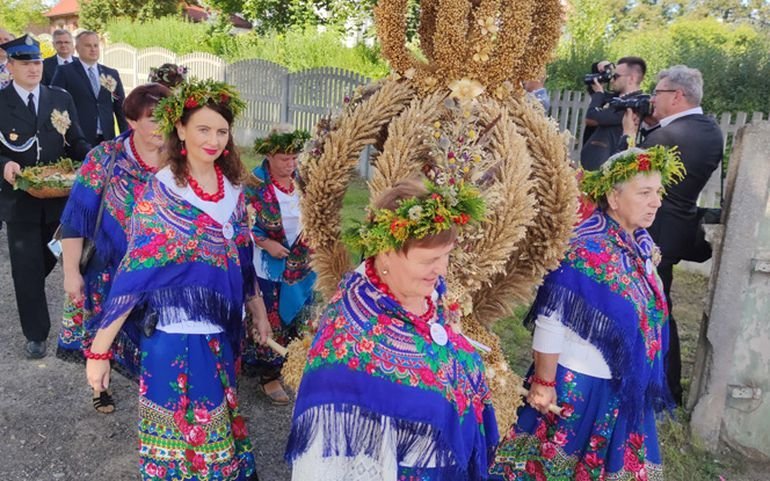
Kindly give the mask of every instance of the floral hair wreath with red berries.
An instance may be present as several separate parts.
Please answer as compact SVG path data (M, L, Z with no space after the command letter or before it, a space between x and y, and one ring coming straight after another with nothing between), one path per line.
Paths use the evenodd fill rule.
M429 196L422 198L410 198L401 200L395 210L381 209L370 211L367 221L354 226L346 231L344 237L351 247L362 252L366 258L382 252L400 249L408 239L420 239L450 229L454 225L461 227L472 221L482 221L486 209L485 203L478 190L468 183L461 183L449 186L440 186L426 179L425 184L429 192Z
M686 171L684 165L681 161L676 147L669 148L659 145L648 149L632 148L614 155L607 160L598 171L585 171L581 183L581 189L593 202L597 202L604 197L616 186L641 173L659 172L664 187L677 183L683 179Z
M173 131L177 122L182 118L184 111L214 104L222 106L230 110L235 118L245 109L246 105L232 85L211 80L192 80L180 85L173 91L173 95L162 99L154 109L153 116L158 123L160 131L167 136Z

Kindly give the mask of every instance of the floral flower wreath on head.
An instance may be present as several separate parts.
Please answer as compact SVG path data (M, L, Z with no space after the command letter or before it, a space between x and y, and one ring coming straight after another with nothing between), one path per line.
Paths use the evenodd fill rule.
M310 138L309 132L301 129L290 131L282 131L278 129L272 129L270 133L264 138L256 138L254 146L255 153L265 155L272 155L277 153L290 154L294 154L300 152L303 148L305 144Z
M182 118L184 111L201 107L211 104L223 106L231 111L235 118L246 108L245 102L240 97L234 87L226 83L209 80L192 80L178 86L171 96L161 99L153 112L153 117L158 123L160 131L167 136L173 131L177 122Z
M348 229L343 237L355 249L360 250L366 258L382 252L401 249L408 239L421 239L448 230L455 225L461 227L473 221L482 221L486 209L485 203L478 190L469 184L463 183L447 186L440 186L426 179L425 184L430 194L422 199L414 197L401 200L395 210L385 209L370 210L367 221Z
M660 172L663 187L677 183L683 179L686 172L676 147L668 148L660 145L646 149L632 148L611 156L597 171L585 171L581 183L581 189L593 202L597 202L608 194L615 186L628 180L640 173Z
M180 65L178 66L174 64L167 63L157 67L151 67L148 79L149 82L160 83L172 87L174 87L184 82L188 71L187 67Z

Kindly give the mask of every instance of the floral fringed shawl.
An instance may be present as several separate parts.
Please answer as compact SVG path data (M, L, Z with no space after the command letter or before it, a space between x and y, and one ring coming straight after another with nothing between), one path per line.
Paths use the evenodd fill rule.
M188 186L179 194L169 169L165 168L152 178L138 202L131 218L128 250L120 265L104 309L102 329L131 309L138 308L145 314L139 320L146 331L180 322L194 321L218 325L227 333L235 351L238 352L243 331L242 312L245 296L253 295L256 278L252 263L253 248L246 219L245 203L242 191L225 181L225 198L220 201L224 217L216 219L194 204L200 202Z
M111 141L103 142L90 151L79 171L60 221L69 230L93 241L96 247L95 255L109 270L112 275L126 252L129 221L135 204L148 181L154 174L146 170L130 156L125 148L125 142L131 132L127 131ZM99 232L94 232L102 195L104 194L105 207ZM102 276L101 270L93 270L86 273L87 289L94 283L92 276ZM93 293L86 292L86 309L92 309L91 299ZM116 156L112 172L107 172L113 150Z
M255 185L249 185L244 189L248 203L255 211L253 231L255 239L270 239L280 243L289 249L289 256L284 259L276 259L265 250L258 251L260 258L256 259L263 267L263 272L267 273L268 280L281 283L279 298L279 314L283 324L288 325L294 320L312 294L312 288L317 277L310 267L310 249L303 234L299 235L292 245L289 245L283 226L280 207L270 176L266 160L262 165L253 170Z
M657 412L670 406L670 395L665 381L664 356L668 348L668 311L664 292L653 261L653 253L657 248L645 229L637 229L632 237L609 216L597 209L593 214L576 227L565 259L558 269L546 276L525 322L532 325L539 315L549 316L557 312L564 324L593 345L601 352L611 371L613 386L620 398L622 407L633 416L644 412L644 406L652 406Z
M410 468L429 468L437 477L429 479L475 480L486 479L488 467L498 440L497 427L481 360L464 337L457 334L445 322L445 311L440 298L437 302L438 322L445 325L449 340L444 347L431 341L430 333L415 328L401 306L375 288L363 274L354 271L346 276L320 319L319 328L308 354L308 360L297 396L292 426L285 457L291 463L311 451L311 446L323 445L322 459L365 456L377 463L387 463L386 457L395 458L400 470L407 459ZM394 443L389 451L387 443Z

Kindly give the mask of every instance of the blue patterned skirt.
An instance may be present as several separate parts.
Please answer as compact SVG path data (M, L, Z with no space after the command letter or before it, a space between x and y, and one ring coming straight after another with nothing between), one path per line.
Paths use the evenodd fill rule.
M244 419L239 413L232 351L225 334L173 334L157 331L151 336L142 338L142 357L139 404L140 418L138 428L141 480L243 481L255 478L255 462Z
M592 481L598 480L617 481L663 481L663 474L661 456L658 443L655 415L652 407L646 408L639 421L631 425L628 414L619 409L619 399L610 386L610 381L571 371L559 365L557 371L557 402L563 409L563 416L543 415L527 405L520 408L518 419L498 448L494 463L490 471L492 480L545 481L559 480Z

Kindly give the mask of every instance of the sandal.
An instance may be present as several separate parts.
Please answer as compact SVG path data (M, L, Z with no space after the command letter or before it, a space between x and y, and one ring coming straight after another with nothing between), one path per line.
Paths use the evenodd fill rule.
M105 414L109 414L114 412L115 408L115 404L114 400L109 392L105 390L101 392L96 396L92 397L93 406L98 413Z
M290 404L290 399L288 395L284 390L279 380L277 378L260 385L262 391L270 400L273 405L280 406L284 406Z

